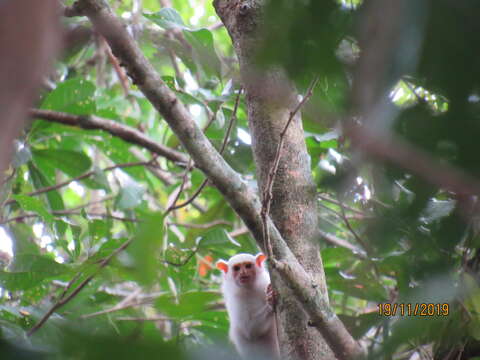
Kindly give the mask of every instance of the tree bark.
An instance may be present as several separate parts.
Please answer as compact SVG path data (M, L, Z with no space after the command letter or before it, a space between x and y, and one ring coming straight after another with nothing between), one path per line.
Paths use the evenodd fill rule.
M260 190L265 188L269 171L273 164L280 135L288 119L298 102L298 95L295 88L280 68L259 68L255 61L258 47L262 42L261 26L263 18L262 1L214 0L214 7L230 34L239 60L242 80L246 93L250 131ZM307 272L316 283L323 294L328 300L324 272L318 245L318 230L316 200L316 187L311 176L310 159L306 147L300 113L297 112L285 136L279 166L273 185L271 209L271 218L292 251ZM282 281L276 270L271 269L273 285L280 295L277 308L278 333L282 354L290 358L301 359L330 359L335 358L328 345L316 329L308 326L308 318L297 301Z
M53 0L38 1L34 0L10 0L8 1L0 1L0 48L2 52L0 59L0 107L1 111L0 154L0 175L8 167L13 151L13 140L18 137L25 121L28 117L28 109L34 101L43 76L46 74L59 46L59 37L60 31L58 19L57 1Z

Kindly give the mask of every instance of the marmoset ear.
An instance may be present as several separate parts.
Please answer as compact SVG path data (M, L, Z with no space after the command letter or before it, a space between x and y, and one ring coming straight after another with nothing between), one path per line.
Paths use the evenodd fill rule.
M228 263L223 260L218 260L216 263L217 270L218 269L222 271L226 274L228 271Z
M263 262L266 260L266 256L262 253L258 253L256 256L256 260L255 261L257 266L260 267L261 267Z

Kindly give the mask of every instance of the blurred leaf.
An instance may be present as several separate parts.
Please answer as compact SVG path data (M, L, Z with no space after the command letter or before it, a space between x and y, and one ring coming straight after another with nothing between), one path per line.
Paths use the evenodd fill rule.
M162 8L159 12L152 14L142 14L147 18L166 30L173 29L182 28L186 27L179 13L175 9L169 8Z
M41 106L42 109L60 111L78 115L92 114L95 110L95 103L94 98L95 86L90 82L80 78L75 78L64 81L58 84L56 88L46 96Z
M53 222L53 217L47 210L41 201L37 198L32 197L25 195L13 195L12 198L16 200L22 209L26 211L31 211L41 216L45 221L49 222Z
M138 184L134 182L130 182L129 184L121 188L119 194L117 198L117 206L121 209L131 209L137 207L142 201L142 197L145 191L143 187Z
M169 295L164 295L156 300L155 305L158 310L167 315L176 318L195 318L196 315L205 312L207 309L208 304L215 300L218 300L220 294L212 292L200 291L198 292L189 292L181 294L177 300L178 302Z
M157 271L161 268L160 263L160 250L163 243L164 229L164 215L157 215L146 218L146 222L142 223L137 232L135 239L129 247L127 251L132 257L134 264L137 281L148 286L153 285L157 275Z
M215 76L221 79L221 63L216 53L212 33L206 29L201 29L199 30L184 30L183 33L187 41L191 44L194 51L194 56L198 62L209 76Z
M72 177L78 176L89 170L92 164L90 158L83 153L69 150L51 149L45 150L33 149L32 152L34 161L39 167L57 169Z

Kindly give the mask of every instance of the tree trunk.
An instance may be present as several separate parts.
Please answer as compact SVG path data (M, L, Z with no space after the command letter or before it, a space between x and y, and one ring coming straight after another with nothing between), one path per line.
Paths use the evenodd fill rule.
M232 39L240 64L242 79L246 93L250 129L259 185L259 189L263 190L266 184L269 171L273 163L280 135L292 111L298 103L297 92L282 70L273 68L259 68L255 63L256 50L261 41L262 7L259 0L246 1L236 0L215 0L214 5ZM306 149L301 118L299 112L293 120L285 136L280 162L273 186L270 216L293 252L305 269L319 285L322 292L326 294L325 276L318 246L316 195L316 187L311 176L310 159ZM273 285L279 294L277 310L278 332L281 352L285 357L297 359L333 359L334 355L318 331L307 325L309 319L273 269L272 274Z

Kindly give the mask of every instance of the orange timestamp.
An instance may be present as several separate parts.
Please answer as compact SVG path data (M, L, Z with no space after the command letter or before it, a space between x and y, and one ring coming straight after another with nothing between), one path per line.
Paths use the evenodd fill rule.
M377 305L378 309L378 314L381 316L449 316L449 304L447 303L381 303Z

